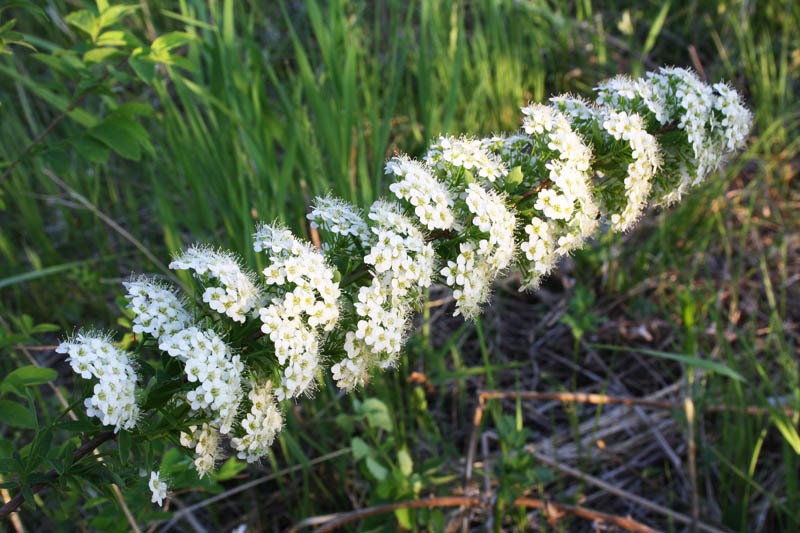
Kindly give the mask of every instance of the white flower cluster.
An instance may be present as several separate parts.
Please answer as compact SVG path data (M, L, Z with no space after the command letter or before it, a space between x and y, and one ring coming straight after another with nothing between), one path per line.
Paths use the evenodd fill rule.
M216 463L220 456L220 433L217 428L205 422L199 430L197 426L189 426L189 433L181 432L180 437L180 445L195 451L194 465L200 478L214 469Z
M502 160L487 149L480 139L472 139L464 137L459 138L440 136L438 140L430 146L425 158L427 164L438 170L443 170L448 178L453 178L461 168L470 172L482 181L494 182L499 178L503 178L508 174L508 170Z
M550 99L556 107L570 117L573 122L585 130L591 130L597 123L602 129L603 134L617 141L625 141L630 145L631 157L627 166L627 175L623 180L623 194L600 195L603 212L609 216L612 228L616 231L624 231L630 228L637 220L646 206L652 188L654 175L662 165L662 158L659 145L654 136L647 132L645 122L639 114L616 110L608 106L591 106L579 99L566 96L561 96Z
M391 159L386 165L386 174L393 174L401 179L396 181L389 186L390 191L401 200L406 200L413 206L416 217L430 230L445 230L452 227L454 220L452 195L445 185L437 180L432 174L431 170L421 163L404 155Z
M617 110L640 114L651 113L657 122L662 125L672 120L674 110L668 104L664 86L654 84L643 78L632 79L625 76L617 76L600 84L595 90L597 94L596 104L600 106L606 106Z
M135 427L140 411L136 401L135 392L137 376L128 354L112 344L109 336L91 332L78 334L74 339L63 342L55 349L57 353L69 355L68 361L75 372L85 379L95 378L99 381L94 385L92 397L83 400L88 415L99 418L104 425L114 426L116 431L122 429L129 430Z
M368 226L364 219L363 214L357 207L338 198L327 196L316 198L312 210L307 216L313 228L321 228L332 233L346 237L351 236L357 239L362 244L368 242L372 237Z
M412 305L419 296L419 288L430 286L433 273L434 251L432 245L426 242L422 233L410 220L401 213L399 205L379 200L373 204L369 217L375 224L372 230L376 238L364 260L364 264L372 266L374 274L370 285L360 287L355 306L356 314L358 318L357 329L346 333L344 347L347 357L332 366L331 370L335 381L340 388L349 389L366 383L371 367L375 365L385 369L393 365L402 346Z
M265 250L269 255L270 265L263 270L267 284L278 289L279 295L273 299L270 305L259 309L263 333L267 334L274 345L276 357L282 368L281 382L274 393L279 400L300 396L313 386L319 364L320 328L327 333L332 330L339 318L338 298L340 294L339 283L334 281L334 271L326 262L324 256L307 243L302 243L287 230L278 226L264 224L254 236L256 251Z
M129 306L134 314L134 320L132 329L134 333L147 333L157 339L164 335L171 335L189 326L192 322L192 318L185 308L185 300L179 296L175 290L152 278L143 276L123 283L127 291Z
M202 296L203 302L207 303L213 310L225 314L234 320L243 323L247 313L254 309L259 303L260 297L259 291L253 280L253 275L242 270L237 259L231 253L214 250L210 248L201 246L193 246L182 253L175 256L169 267L178 270L192 270L207 285ZM210 285L215 280L219 282L220 286Z
M621 213L612 213L610 218L613 229L617 231L626 231L635 224L645 207L652 187L652 179L661 164L661 158L659 145L654 136L647 132L640 114L629 114L623 111L618 112L608 108L600 108L602 127L616 140L626 140L630 145L633 159L628 166L628 174L624 181L626 203Z
M752 115L742 104L739 94L724 83L718 83L710 87L701 81L691 71L680 68L663 68L656 72L649 72L646 79L631 80L623 77L617 77L602 84L598 89L597 102L618 109L641 113L650 112L659 124L666 126L673 121L677 122L676 127L684 132L693 153L687 154L679 147L675 154L671 147L666 147L663 181L656 189L657 202L668 204L679 200L688 188L702 182L707 174L719 168L727 152L733 151L742 147L750 128Z
M552 268L559 257L579 247L597 229L599 208L590 187L592 150L573 129L566 115L548 106L534 104L523 108L523 130L530 135L534 151L538 154L555 152L554 156L544 163L547 179L554 185L540 192L536 197L534 207L544 218L534 217L525 228L528 239L522 243L521 248L530 266L521 289L535 287L542 276Z
M260 384L252 383L248 397L252 405L249 413L241 422L241 426L245 433L241 438L235 437L231 439L232 446L237 450L239 459L243 459L250 463L257 461L267 454L276 434L281 430L283 423L282 415L273 393L271 381L267 380Z
M664 93L666 87L671 93L667 93L667 98L672 97L678 102L679 108L675 114L678 118L678 128L685 130L693 150L696 163L696 175L691 185L696 185L702 181L707 174L717 169L721 161L722 155L721 147L714 145L709 134L712 126L711 121L711 113L713 106L713 89L704 83L691 71L681 68L663 68L657 73L649 73L649 81L655 86L659 87L659 92Z
M151 472L148 485L151 491L151 503L157 503L160 507L167 495L167 483L161 480L161 474L157 471Z
M520 290L532 289L537 287L542 277L554 267L558 258L556 239L553 233L554 225L545 220L534 216L524 229L528 238L521 244L521 249L530 263L531 270L523 281Z
M324 254L277 224L261 226L254 236L254 249L269 256L263 283L241 268L234 255L195 245L173 259L170 268L192 271L204 288L202 300L219 313L244 325L231 330L230 338L243 340L241 350L258 368L249 370L222 338L222 329L207 329L212 320L195 321L176 291L152 278L135 278L125 284L134 316L133 332L149 334L159 341L159 349L181 360L187 381L196 385L181 397L203 423L181 434L180 443L195 451L194 464L201 477L218 463L223 435L228 437L239 458L252 462L264 457L284 422L278 402L313 390L326 351L341 359L330 367L334 381L344 391L367 384L372 369L393 367L409 330L413 308L438 273L453 290L456 315L475 317L490 294L492 284L517 256L523 273L523 288L534 288L560 257L583 245L596 230L603 214L615 231L627 230L637 221L650 199L670 203L722 163L725 154L744 145L752 118L736 92L724 83L709 87L688 70L668 68L636 80L618 77L599 85L594 104L567 96L552 98L550 104L524 106L522 130L518 134L480 139L440 136L430 147L422 163L401 155L388 161L384 170L396 178L389 188L399 202L376 201L367 212L333 197L317 198L308 218L312 226L334 234ZM100 334L83 333L57 347L81 377L97 379L92 397L85 400L88 414L119 430L134 428L139 412L135 398L136 374L129 356ZM154 502L163 502L167 488L157 471L149 479ZM435 250L443 255L444 268L436 268ZM349 274L341 286L335 265ZM240 421L240 406L249 400L249 410ZM337 333L341 313L348 319ZM242 385L251 380L246 401ZM270 340L259 339L258 327Z
M473 182L467 186L466 206L471 217L471 224L481 232L480 238L460 243L459 253L455 261L450 261L440 272L446 279L446 284L454 288L453 295L456 300L456 309L454 316L461 314L471 318L479 314L481 305L487 300L493 282L512 260L515 248L514 233L516 225L515 215L506 205L504 197L493 191L488 191Z
M729 152L741 149L744 145L752 123L752 113L743 105L739 93L725 83L719 83L712 85L715 93L713 109L721 115L714 132L721 132L725 147Z
M214 417L211 423L219 428L222 433L229 433L232 429L242 397L242 375L244 367L238 355L233 355L227 345L213 330L202 330L193 326L169 336L164 336L160 339L159 348L173 357L179 358L184 364L184 371L189 382L199 384L185 395L187 402L192 410L213 413Z

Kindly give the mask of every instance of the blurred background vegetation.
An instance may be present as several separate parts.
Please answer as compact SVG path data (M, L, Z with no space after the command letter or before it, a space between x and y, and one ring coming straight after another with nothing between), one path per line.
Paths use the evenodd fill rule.
M330 382L288 411L287 425L266 465L248 467L231 460L214 479L198 482L181 453L169 453L160 468L172 476L175 493L166 511L155 510L142 490L122 490L142 530L167 519L172 530L280 530L309 517L432 494L451 494L487 482L498 494L488 518L443 510L401 511L368 519L360 530L444 529L491 520L497 527L589 531L590 522L510 508L512 498L525 493L635 517L662 530L684 530L687 525L540 462L527 445L592 476L726 531L796 531L800 527L798 333L800 319L800 195L797 187L800 56L800 4L791 1L551 2L529 0L353 1L132 1L96 34L77 10L102 12L108 2L50 0L0 5L0 344L3 374L33 362L58 370L55 386L68 399L78 394L67 366L49 347L77 326L88 325L125 332L121 281L133 272L157 272L170 253L198 240L233 249L258 267L250 242L256 221L279 219L306 236L305 214L312 197L329 192L364 205L387 192L382 163L399 150L419 157L429 141L442 133L482 135L519 128L519 106L567 91L589 97L593 84L618 73L636 76L662 65L688 66L710 81L727 80L743 93L756 118L748 150L676 208L653 212L628 235L607 235L573 257L534 295L518 294L513 275L499 287L496 300L482 320L470 325L452 318L448 293L435 288L401 365L355 395L342 396ZM128 529L117 499L90 488L41 495L49 505L25 508L19 518L26 529ZM514 400L492 400L480 426L472 428L478 390L487 389L590 392L694 402L692 413ZM4 453L30 443L35 431L2 423ZM60 410L52 388L36 391L44 418ZM698 360L724 363L740 380L697 364ZM757 416L711 406L763 408Z

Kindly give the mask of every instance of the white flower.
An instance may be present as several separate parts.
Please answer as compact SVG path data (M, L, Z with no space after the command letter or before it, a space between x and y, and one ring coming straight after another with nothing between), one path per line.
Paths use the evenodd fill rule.
M438 229L448 229L453 225L454 219L452 209L454 201L449 190L433 176L432 170L425 165L404 155L391 159L386 165L386 174L393 174L401 179L392 183L388 188L400 199L408 201L414 209L415 214L422 224L431 230Z
M608 108L600 108L598 112L598 121L602 120L602 126L613 137L617 140L624 140L629 143L633 159L628 166L628 174L624 181L626 200L621 212L615 212L610 215L612 226L616 231L624 231L632 227L638 219L646 206L652 186L652 180L662 163L662 159L658 143L652 135L646 131L641 117L637 114L628 114L623 111L618 112Z
M662 165L662 156L659 145L654 136L647 132L643 119L639 114L616 110L606 105L602 107L590 106L581 100L569 97L557 97L550 100L558 109L567 114L578 128L588 132L593 131L596 123L601 129L602 135L617 141L624 141L629 145L631 156L627 169L627 176L623 179L624 201L615 194L610 198L606 195L601 195L597 203L601 204L601 209L610 219L613 228L617 231L626 231L637 221L647 204L655 174ZM576 239L568 235L559 235L558 239L562 246L574 247L578 243L582 243L582 238ZM597 208L592 207L588 210L589 217L578 218L578 226L593 227L592 221ZM544 214L549 218L554 218L552 211ZM611 102L624 100L609 98Z
M596 102L600 107L605 106L632 114L637 113L641 115L652 113L653 118L661 125L671 122L674 111L668 102L668 96L660 86L654 85L641 78L631 79L625 76L617 76L600 84L595 90L597 94Z
M162 337L159 345L160 349L184 361L184 370L188 381L198 385L186 394L186 400L192 410L205 412L212 415L212 423L219 426L221 433L230 433L237 416L242 397L242 373L244 368L239 355L235 355L214 330L202 330L196 327L189 327L171 336Z
M461 169L471 172L475 178L479 178L483 181L494 182L499 178L503 178L508 174L508 170L502 160L490 152L482 143L481 139L472 139L464 137L458 138L442 136L430 146L425 158L425 162L435 169L444 171L448 178L452 178Z
M694 73L684 68L661 68L658 73L647 73L647 82L651 89L667 102L677 102L671 114L678 122L677 127L685 132L694 155L694 177L691 182L686 181L680 182L683 187L698 185L708 173L717 169L722 159L724 146L718 142L713 142L710 134L712 127L713 89L700 81Z
M728 151L734 151L743 147L752 123L752 114L743 105L739 93L723 82L712 85L715 92L713 103L713 109L721 115L715 133L722 141Z
M167 495L167 483L160 479L160 472L155 471L150 473L149 487L152 493L151 500L152 503L157 503L160 507Z
M262 225L254 236L256 250L268 251L270 264L263 272L269 285L278 291L268 306L258 309L262 324L261 331L268 335L275 348L275 355L282 368L281 382L273 394L280 400L296 397L313 389L319 365L319 348L323 334L332 330L339 319L338 301L340 294L339 283L334 281L334 271L326 262L324 256L308 243L303 243L282 227L275 225Z
M465 201L468 214L471 218L471 224L484 234L489 235L461 243L456 261L450 261L440 272L450 287L454 290L453 294L456 300L456 310L454 315L462 314L468 317L475 317L480 311L480 307L487 299L493 282L512 260L515 247L514 233L516 225L516 218L513 212L506 206L504 197L493 191L487 191L475 183L470 183L467 188Z
M195 455L193 464L198 473L200 479L207 473L213 470L219 457L220 449L220 434L218 429L205 422L199 430L196 426L189 426L189 433L182 432L180 436L180 442L182 446L194 449Z
M158 339L161 335L172 334L188 326L192 322L192 318L185 308L185 299L180 297L174 289L152 278L142 276L123 283L127 290L128 306L134 314L134 320L132 329L134 333L147 333Z
M241 422L241 426L245 433L243 437L231 439L231 443L238 453L238 457L251 463L257 461L267 454L276 434L280 431L283 425L282 415L274 397L271 382L267 381L260 384L253 382L248 396L252 405L249 413Z
M245 322L246 314L253 310L261 299L260 291L255 284L253 275L241 269L238 259L231 253L200 246L193 246L175 257L168 267L178 270L192 270L198 278L204 281L206 288L203 294L203 301L208 304L214 310L224 314L238 322ZM220 286L208 285L218 282Z
M364 245L370 240L371 236L368 226L364 220L362 211L354 205L337 198L327 196L316 198L312 210L307 216L313 228L321 228L325 230L345 237L350 236L354 237ZM273 253L279 253L275 249Z
M94 377L99 381L94 385L93 395L84 401L88 417L98 417L104 425L114 426L116 431L134 428L140 413L135 394L137 376L128 354L112 344L109 336L95 332L81 332L73 339L60 343L55 352L69 355L68 361L75 372L87 379Z

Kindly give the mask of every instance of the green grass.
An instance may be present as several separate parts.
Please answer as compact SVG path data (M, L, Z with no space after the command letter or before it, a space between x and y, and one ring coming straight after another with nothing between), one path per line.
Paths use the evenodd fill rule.
M340 397L331 382L291 413L268 465L244 471L249 478L300 465L272 482L198 511L200 520L221 528L238 524L244 508L252 527L286 526L305 517L413 496L415 487L377 482L373 465L346 455L310 467L309 460L349 447L356 436L375 449L380 466L398 466L400 449L410 452L423 495L459 489L477 388L493 386L521 390L532 385L524 341L512 342L502 320L523 308L538 339L555 330L556 352L576 367L566 370L536 351L540 390L590 386L587 370L599 374L612 389L615 380L590 362L593 343L688 354L724 364L747 382L707 372L694 381L691 392L697 405L766 406L779 397L800 408L797 362L798 188L792 180L798 164L800 6L790 2L740 3L644 3L634 8L584 1L568 4L491 0L468 2L252 2L183 0L179 2L151 2L128 21L134 32L182 30L198 35L184 50L195 71L164 67L152 88L88 97L0 186L0 313L8 324L24 313L70 332L76 324L116 328L122 290L118 282L132 272L158 270L137 249L44 177L44 165L161 258L196 240L234 248L256 267L249 239L257 221L279 219L303 234L308 201L328 191L363 205L386 193L382 163L398 150L417 155L440 133L481 135L519 127L519 105L565 91L586 95L594 83L616 73L641 74L650 63L695 66L687 49L693 45L709 80L727 79L743 92L756 117L750 147L722 174L674 208L653 214L628 236L605 236L566 267L568 274L553 281L551 299L500 293L496 304L478 328L446 318L432 307L397 371L380 375L358 398L380 398L392 415L392 428L381 427L351 396ZM799 503L797 422L774 411L767 417L698 414L698 461L702 516L735 531L797 529ZM0 58L0 162L10 163L69 103L58 88L72 83L20 48ZM62 142L122 102L145 102L153 112L143 118L152 145L137 164L114 156L107 164L88 163ZM482 428L501 432L503 451L514 450L514 431L547 420L578 437L579 412L533 416L530 405L494 405ZM545 321L577 294L571 280L593 295L590 311L599 326L576 343L566 325ZM20 28L41 51L73 42L59 26L40 17L20 18ZM540 488L556 499L572 483L561 478L554 489L535 465L502 465L502 480ZM603 325L626 321L665 328L666 346L654 346L603 330ZM679 476L665 459L638 473L667 483L673 507L689 513ZM29 528L64 520L77 502L69 498L47 516L22 513ZM647 363L668 382L680 381L691 367L650 358ZM84 517L113 521L121 516L113 501L97 500ZM630 352L600 352L609 369L622 372ZM613 467L586 457L579 464L595 475ZM25 359L10 347L2 368L7 373ZM209 495L196 487L179 498L188 505ZM414 371L424 373L433 389L407 381ZM72 3L55 1L52 10L64 16ZM628 8L634 31L619 24ZM622 376L632 394L647 391ZM498 429L512 412L516 417L507 432ZM231 480L212 490L237 486Z

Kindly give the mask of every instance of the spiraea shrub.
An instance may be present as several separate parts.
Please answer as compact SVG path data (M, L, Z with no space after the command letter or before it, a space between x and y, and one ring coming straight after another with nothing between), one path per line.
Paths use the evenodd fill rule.
M598 231L629 231L650 205L665 206L676 202L724 164L726 157L744 145L752 118L738 94L723 82L708 86L687 69L665 68L637 80L619 76L596 87L594 101L567 95L523 107L520 131L486 138L442 136L433 142L421 161L400 154L386 162L385 172L393 179L386 197L364 208L330 196L315 199L307 219L320 238L316 245L300 238L277 222L264 222L253 236L253 249L266 258L267 268L254 273L235 254L200 243L173 257L170 268L191 273L193 286L179 288L153 276L137 276L125 283L135 338L126 351L113 343L112 335L85 327L58 346L78 376L92 385L84 402L86 414L136 443L137 436L154 435L192 455L197 476L202 477L219 465L227 451L251 463L266 456L284 421L283 409L318 390L323 372L330 372L334 383L345 392L368 384L371 374L396 366L414 314L431 283L443 283L453 290L455 314L474 319L491 296L493 282L511 269L521 273L520 290L534 290L562 257L585 245ZM161 505L169 483L156 471L148 478L153 501Z

